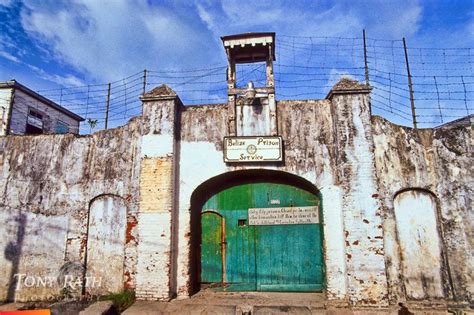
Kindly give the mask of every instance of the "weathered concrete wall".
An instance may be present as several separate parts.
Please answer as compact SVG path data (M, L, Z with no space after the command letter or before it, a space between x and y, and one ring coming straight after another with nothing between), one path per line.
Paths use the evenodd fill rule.
M161 86L142 96L143 103L142 138L140 139L142 150L140 156L141 169L140 182L140 211L138 223L138 230L140 237L138 245L138 271L136 287L136 294L139 299L170 299L174 290L175 266L172 262L176 254L172 244L174 240L172 232L175 222L174 211L176 199L175 179L178 160L177 144L178 109L182 105L177 102L176 94L166 86Z
M434 197L429 193L424 191L410 190L406 190L396 195L394 202L394 210L397 228L398 242L400 249L400 255L405 289L407 297L412 299L437 298L444 298L442 280L442 265L441 244L439 236L437 220L436 201Z
M86 276L96 283L87 287L86 291L92 295L104 295L110 292L120 292L124 286L124 255L127 209L124 201L121 197L112 195L103 195L96 198L91 202L89 210L87 241L87 248L85 260L86 270Z
M67 215L60 214L53 216L38 212L31 212L26 208L21 209L9 207L0 211L0 221L3 226L0 230L0 272L2 276L0 280L0 300L4 300L8 297L15 298L19 300L42 299L52 294L51 285L56 286L56 279L63 264L66 250L67 234L69 227ZM59 295L57 289L54 295Z
M333 89L329 96L332 102L337 172L337 184L342 188L342 199L347 275L348 297L353 303L363 302L369 304L385 304L387 293L383 246L382 222L380 205L376 197L377 191L377 185L374 158L374 146L372 136L368 87L349 80L341 80Z
M236 122L237 136L267 136L271 135L272 128L271 121L271 113L270 106L267 98L263 97L264 98L256 98L251 102L243 98L238 100L236 106Z
M51 295L58 295L62 289L55 283L44 288L31 288L27 291L12 291L15 285L8 276L17 273L35 277L40 276L57 277L62 266L71 262L84 263L87 240L87 228L89 204L95 197L106 193L124 198L127 211L127 233L124 246L124 253L109 253L113 256L118 254L124 267L125 285L135 287L135 281L137 254L136 249L137 232L134 226L138 209L138 201L139 151L139 125L136 120L123 127L100 132L89 136L61 135L9 136L0 138L0 212L2 225L0 243L0 273L5 276L0 278L0 299L32 297L47 298Z
M384 236L388 283L391 301L410 299L406 295L405 278L410 274L402 274L402 266L408 262L403 260L402 252L394 209L394 198L398 192L408 189L420 189L431 193L435 196L437 204L436 214L438 235L431 235L431 241L439 236L441 244L441 257L435 259L431 268L436 269L439 262L442 267L443 294L445 298L453 298L459 301L471 301L474 288L474 261L472 256L474 243L472 200L473 196L472 185L473 180L472 167L472 127L462 127L416 130L395 125L380 117L373 117L373 128L375 147L375 156L379 186L379 194L384 210ZM426 281L421 275L414 281L421 281L426 292L425 297L438 297L432 290L437 286L436 281Z
M211 178L225 173L239 170L260 169L276 170L296 175L307 180L321 191L324 211L325 259L327 274L327 293L330 299L347 299L347 290L346 265L343 214L342 185L336 185L336 162L335 158L337 147L333 131L335 127L331 110L332 103L328 100L319 101L278 101L278 111L279 134L283 137L285 145L285 162L281 164L248 166L244 165L227 165L223 162L222 139L225 134L227 109L224 105L187 107L183 111L181 119L180 168L180 197L178 265L177 294L185 296L189 294L190 280L190 258L191 213L191 195L197 187ZM351 289L362 291L358 282L353 285ZM370 263L371 256L367 255L366 266ZM381 259L382 275L384 270L382 255ZM365 248L369 253L372 248ZM366 225L361 220L360 225ZM346 106L353 106L352 102ZM366 285L373 286L373 282ZM371 303L367 297L366 302Z
M99 248L90 232L95 228L100 235L124 240L122 246L105 246L105 256L114 261L114 279L123 278L123 287L134 288L139 299L169 299L176 295L185 298L192 292L195 263L192 259L195 233L193 193L202 189L219 189L211 185L216 178L224 179L246 173L256 176L264 170L292 180L301 180L319 190L322 198L327 299L377 306L406 299L429 298L456 298L461 301L470 300L473 288L472 229L472 175L470 171L472 130L464 127L418 131L394 125L370 114L368 86L346 80L335 86L326 100L279 101L277 107L278 130L284 141L284 162L272 164L227 164L223 162L222 142L227 133L227 105L192 106L184 107L175 93L165 85L143 95L143 115L120 128L100 132L84 137L69 135L13 136L0 138L0 187L5 187L0 195L0 218L12 227L2 230L0 265L2 274L20 273L57 275L70 262L84 262L87 246L92 250L89 263L94 274L106 273L92 248ZM431 192L437 206L433 220L406 227L406 218L395 212L396 194L413 188ZM433 257L432 274L420 273L416 260L404 259L407 239L420 228L425 236L418 239L419 248L429 250ZM91 202L100 195L117 197L120 201L109 207ZM8 297L13 282L6 277L0 281L1 298ZM58 294L59 288L29 289L28 294ZM247 121L243 112L242 121L252 131L252 116ZM88 217L89 209L107 211ZM118 230L112 230L109 223L116 221ZM110 221L114 210L127 216L117 215ZM119 271L119 260L123 260L123 271ZM109 287L119 288L116 280ZM410 290L410 283L419 285ZM410 244L409 251L418 250Z

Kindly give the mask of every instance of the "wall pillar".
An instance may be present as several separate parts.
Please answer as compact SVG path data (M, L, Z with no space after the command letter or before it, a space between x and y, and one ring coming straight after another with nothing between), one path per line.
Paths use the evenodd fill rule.
M370 107L370 87L353 80L342 78L333 88L327 97L332 104L333 125L336 145L337 185L341 187L343 196L342 201L346 259L348 294L351 304L387 304L387 282L384 255L383 230L381 213L382 211L379 200L374 154Z
M167 300L173 297L175 293L175 245L174 226L177 225L175 213L177 199L175 185L176 172L178 160L179 110L182 104L175 92L165 84L145 94L141 98L143 105L143 123L141 137L140 197L139 202L138 229L139 238L138 247L138 257L136 295L138 299L155 300Z

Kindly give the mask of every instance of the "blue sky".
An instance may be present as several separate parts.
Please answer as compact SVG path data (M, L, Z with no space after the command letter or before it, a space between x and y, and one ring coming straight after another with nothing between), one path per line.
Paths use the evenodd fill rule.
M474 98L474 0L450 1L246 1L178 0L174 1L138 0L40 0L0 0L0 81L15 79L35 90L83 87L70 94L69 100L59 96L57 90L40 92L56 101L62 98L62 104L86 118L98 118L103 123L105 91L101 86L95 97L85 85L117 81L136 84L129 96L122 95L125 88L130 92L130 85L119 85L113 93L111 108L114 126L122 124L130 117L141 113L138 96L141 92L139 74L126 82L121 79L146 69L162 71L182 71L186 69L203 69L188 81L182 78L190 72L164 77L158 72L150 76L148 90L159 83L176 83L177 92L186 104L225 102L225 71L226 59L219 36L247 32L277 32L277 98L322 98L341 75L349 75L363 80L361 37L364 28L369 38L369 66L372 77L374 112L401 124L411 125L410 103L406 85L406 76L401 38L407 38L414 75L416 103L419 107L420 120L425 121L425 126L432 126L467 114ZM248 68L253 80L260 80L265 76L262 68ZM88 105L78 102L87 94ZM330 44L324 37L330 37ZM430 49L419 50L414 47Z
M244 4L240 1L127 1L123 0L109 1L83 0L66 1L54 0L30 1L0 0L0 80L16 79L35 89L42 89L112 81L144 69L172 69L193 68L226 62L218 36L249 31L274 31L280 34L303 36L336 36L359 37L364 27L370 37L384 39L399 39L405 35L409 43L422 47L474 47L474 26L473 1L275 1L248 1Z

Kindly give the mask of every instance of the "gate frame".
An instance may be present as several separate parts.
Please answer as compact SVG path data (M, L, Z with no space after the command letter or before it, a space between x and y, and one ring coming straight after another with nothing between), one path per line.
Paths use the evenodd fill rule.
M221 281L222 285L225 285L226 275L226 235L225 222L226 224L225 218L223 215L212 209L208 209L208 210L201 211L200 216L202 221L202 215L207 213L211 213L217 215L221 218L221 258L222 270ZM199 250L201 247L200 245Z
M195 188L191 196L190 217L190 252L189 281L189 287L191 295L200 291L200 285L201 255L200 249L201 239L201 220L200 222L202 208L207 200L214 195L224 190L241 184L258 183L266 182L271 183L287 184L305 190L318 196L320 200L320 218L322 243L323 267L323 293L325 293L327 288L326 261L327 261L324 229L323 200L321 191L313 184L304 178L284 171L264 169L249 169L227 172L208 179Z

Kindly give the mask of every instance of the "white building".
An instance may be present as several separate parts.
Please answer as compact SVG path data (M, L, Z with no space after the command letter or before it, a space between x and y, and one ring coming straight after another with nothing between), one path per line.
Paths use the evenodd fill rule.
M9 81L0 82L0 136L12 134L20 135L29 134L73 133L77 134L79 131L79 125L84 119L47 98L46 98L14 80Z

